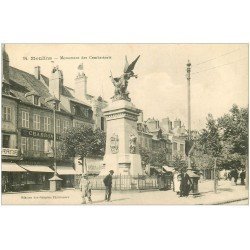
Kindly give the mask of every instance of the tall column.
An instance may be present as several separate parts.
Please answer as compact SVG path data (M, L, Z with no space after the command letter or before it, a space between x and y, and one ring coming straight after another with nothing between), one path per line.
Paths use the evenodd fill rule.
M191 68L191 64L189 60L188 59L187 68L187 75L186 73L187 81L187 95L188 99L187 97L188 107L188 138L190 141L191 137L191 105L190 101L191 103L190 96L190 81L191 77L190 76Z

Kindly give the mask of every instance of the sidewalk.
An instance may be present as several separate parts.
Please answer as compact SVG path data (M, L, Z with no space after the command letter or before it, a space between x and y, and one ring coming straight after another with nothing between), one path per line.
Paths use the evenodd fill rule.
M245 189L245 186L238 185L233 187L229 181L219 181L218 191L215 195L213 191L213 181L205 181L198 184L199 185L200 196L196 197L188 196L190 197L179 197L172 190L164 191L154 190L156 191L145 191L141 192L133 191L121 191L123 192L115 191L112 194L112 202L108 203L104 202L104 190L93 190L92 193L93 204L106 205L140 205L144 204L151 205L201 205L224 204L235 201L246 200L248 201L248 190ZM8 204L33 205L43 205L47 204L54 205L77 205L81 204L81 194L80 190L70 189L54 192L44 191L36 192L14 193L10 193L2 194L2 205Z

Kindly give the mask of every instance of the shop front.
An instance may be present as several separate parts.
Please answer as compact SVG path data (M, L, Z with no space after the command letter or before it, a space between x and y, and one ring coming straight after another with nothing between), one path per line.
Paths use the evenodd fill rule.
M2 162L2 186L1 186L3 194L5 192L17 192L26 190L27 188L26 184L27 180L27 171L16 164L17 163L11 162Z
M26 184L27 190L49 190L49 179L52 178L54 171L50 168L48 166L42 165L20 165L21 167L27 171L27 177Z

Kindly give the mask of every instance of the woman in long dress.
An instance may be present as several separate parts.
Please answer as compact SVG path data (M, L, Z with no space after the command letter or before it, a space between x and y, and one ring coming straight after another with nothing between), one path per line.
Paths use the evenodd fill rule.
M180 174L176 169L173 174L173 185L174 183L173 187L173 191L177 193L178 195L180 192Z

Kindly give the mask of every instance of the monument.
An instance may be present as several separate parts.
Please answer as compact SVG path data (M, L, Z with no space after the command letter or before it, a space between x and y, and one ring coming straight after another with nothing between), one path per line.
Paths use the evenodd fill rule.
M112 103L105 109L103 111L106 118L107 124L106 150L104 158L105 168L102 172L107 172L112 169L115 173L115 175L119 174L126 175L137 175L142 173L141 157L139 153L138 141L137 124L138 117L140 112L131 101L127 88L129 79L133 77L137 78L133 71L136 64L140 56L138 56L130 65L128 62L127 57L125 57L125 65L123 74L119 77L113 78L112 71L110 78L115 88L114 95L112 98Z

